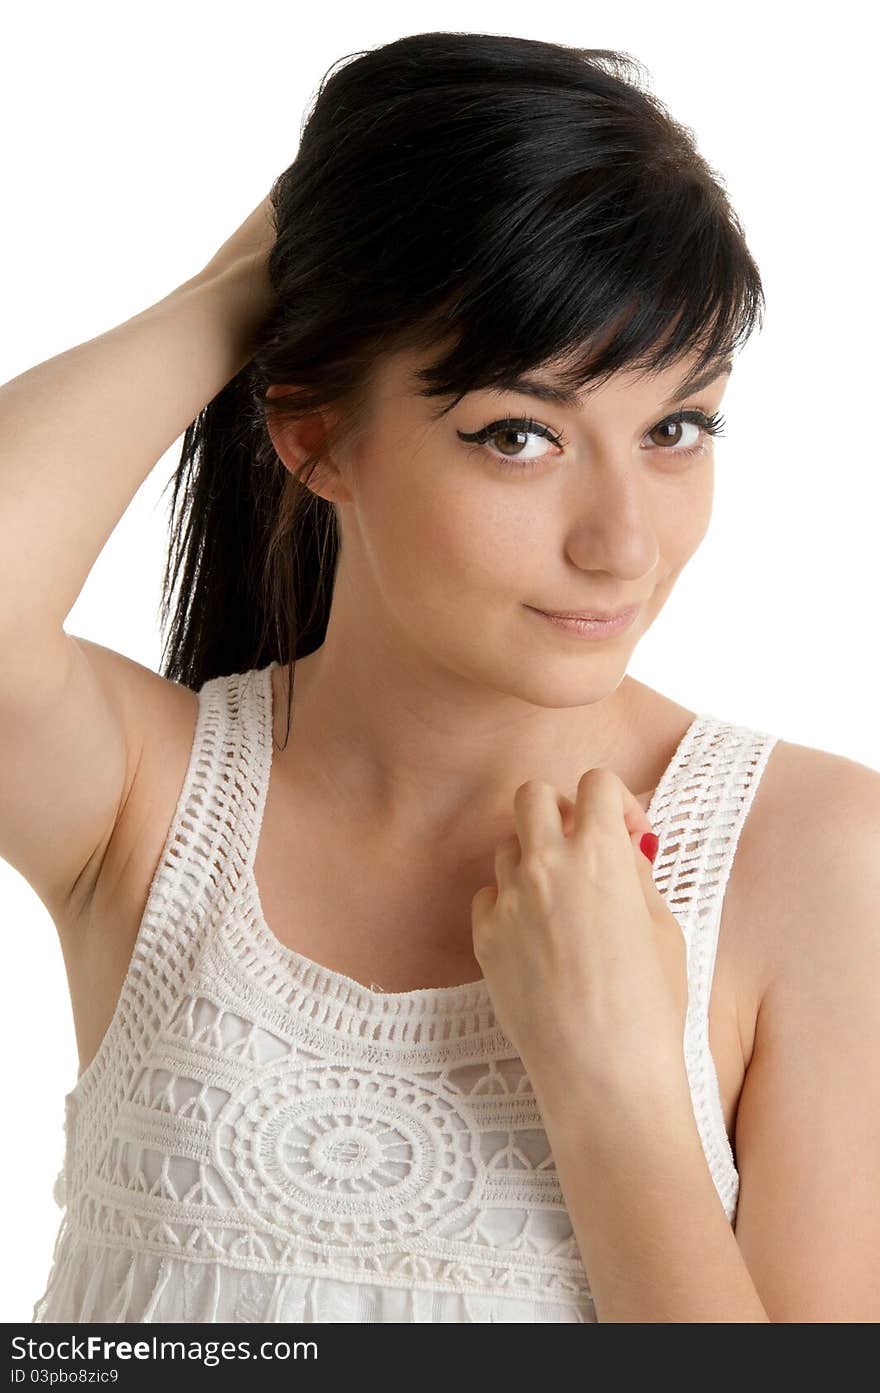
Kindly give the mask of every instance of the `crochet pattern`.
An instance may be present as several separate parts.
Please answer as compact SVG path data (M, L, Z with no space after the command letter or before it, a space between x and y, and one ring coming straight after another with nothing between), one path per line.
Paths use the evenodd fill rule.
M64 1163L53 1193L63 1212L46 1289L34 1305L33 1322L596 1321L595 1310L530 1080L495 1017L486 981L393 994L373 990L282 945L266 923L252 869L272 766L272 665L210 680L202 686L190 760L116 1009L96 1055L64 1099ZM740 833L776 737L701 714L692 722L653 795L647 816L661 840L653 876L686 936L689 994L683 1053L704 1154L729 1222L735 1220L739 1184L708 1040L708 1012L723 897Z

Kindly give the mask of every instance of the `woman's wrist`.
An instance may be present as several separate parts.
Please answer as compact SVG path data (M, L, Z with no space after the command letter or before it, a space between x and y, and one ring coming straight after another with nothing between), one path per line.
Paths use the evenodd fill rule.
M193 277L178 288L179 294L192 295L216 308L219 328L228 341L238 372L252 357L252 345L255 337L274 307L275 299L270 286L265 259L251 256L219 268L212 268L210 263Z
M201 296L215 297L224 314L242 353L246 353L253 336L268 317L275 303L268 273L268 257L277 237L271 197L266 195L195 276L180 287L181 291L196 291Z

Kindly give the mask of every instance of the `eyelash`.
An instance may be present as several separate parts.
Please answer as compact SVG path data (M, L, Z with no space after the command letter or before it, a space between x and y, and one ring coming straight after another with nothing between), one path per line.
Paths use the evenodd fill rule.
M481 448L494 436L508 430L515 430L544 437L559 447L564 447L568 442L562 433L558 434L530 418L506 418L492 422L474 433L456 432L463 441L473 443ZM696 424L702 428L704 435L712 437L723 435L725 422L723 416L717 412L710 416L700 410L679 410L664 418L650 429L654 430L664 425L680 422ZM513 457L491 456L500 469L524 472L532 471L540 462L540 458L520 461ZM705 452L706 444L705 439L701 445L682 449L657 447L661 452L675 456L693 456Z

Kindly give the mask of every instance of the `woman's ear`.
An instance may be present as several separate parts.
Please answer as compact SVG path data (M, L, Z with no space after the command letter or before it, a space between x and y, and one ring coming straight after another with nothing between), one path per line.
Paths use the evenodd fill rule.
M266 426L278 457L287 470L314 493L330 502L342 502L351 501L352 496L328 447L328 423L323 412L315 412L300 418L286 417L269 411L266 417ZM266 391L267 400L286 394L285 387L273 384ZM302 473L307 460L314 452L320 452L321 459Z

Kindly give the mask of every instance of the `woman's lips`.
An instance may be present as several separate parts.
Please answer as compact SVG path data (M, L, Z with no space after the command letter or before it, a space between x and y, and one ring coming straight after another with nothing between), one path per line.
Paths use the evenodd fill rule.
M632 624L641 606L635 605L617 613L613 619L604 620L561 616L527 606L557 628L587 638L604 638L624 631Z

